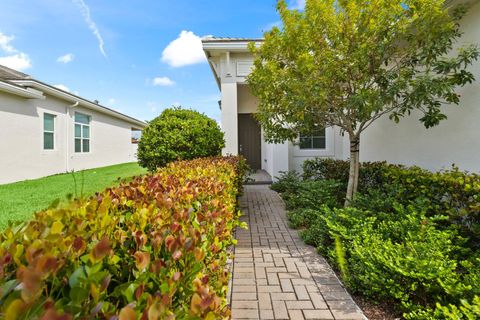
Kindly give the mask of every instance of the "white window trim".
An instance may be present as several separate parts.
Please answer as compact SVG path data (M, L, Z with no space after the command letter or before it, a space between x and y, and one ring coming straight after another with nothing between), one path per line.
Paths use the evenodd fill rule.
M43 152L47 153L56 152L57 150L57 136L56 132L57 126L57 115L53 113L47 112L43 112L42 117L42 131L41 148ZM52 133L53 133L53 149L45 149L45 139L44 134L45 132ZM52 131L45 130L45 125L44 123L46 114L53 116L54 130Z
M335 155L334 148L334 127L329 127L325 129L325 137L326 149L300 149L299 144L299 138L293 146L293 156L296 157L331 157Z
M93 141L92 134L92 115L86 113L80 112L75 111L73 115L74 126L73 127L73 153L76 155L88 154L92 153L92 139ZM89 151L84 153L83 148L83 140L88 140L83 138L83 129L84 125L89 127ZM75 140L78 139L75 135L75 127L77 124L81 126L81 131L80 129L81 137L80 136L81 144L81 150L83 151L77 152L75 149ZM89 118L89 124L87 125L82 123L76 122L75 119L75 114L79 114L90 117Z

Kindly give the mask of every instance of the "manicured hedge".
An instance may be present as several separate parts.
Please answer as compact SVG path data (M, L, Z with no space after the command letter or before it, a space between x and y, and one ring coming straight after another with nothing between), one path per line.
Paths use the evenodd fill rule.
M354 292L382 302L396 303L397 309L406 319L480 319L480 175L462 172L457 169L434 173L415 167L407 167L379 162L362 164L360 170L360 190L350 207L342 208L348 174L348 162L326 159L306 161L303 177L291 172L283 175L272 187L280 192L290 210L288 214L292 226L302 228L301 235L306 242L315 246L338 268L346 285Z
M2 318L11 319L35 318L52 319L92 318L129 320L138 319L211 319L228 318L229 310L226 304L226 294L229 276L226 267L228 247L235 243L232 233L234 227L239 226L237 202L245 169L244 161L234 157L224 158L209 158L172 163L155 174L136 178L130 183L106 190L87 200L77 201L64 208L54 208L37 213L34 220L8 229L1 235L0 256L0 306Z
M410 167L388 164L384 162L366 162L361 164L360 171L359 192L366 193L372 189L381 189L385 192L394 193L394 197L406 204L420 199L424 202L423 207L427 215L448 215L450 223L455 223L461 230L461 234L469 239L471 245L480 249L480 174L463 172L454 167L451 169L438 172L432 172L416 167ZM348 180L349 161L327 159L305 160L304 167L304 179L309 180L336 180L346 187ZM344 193L343 189L339 191L339 196Z

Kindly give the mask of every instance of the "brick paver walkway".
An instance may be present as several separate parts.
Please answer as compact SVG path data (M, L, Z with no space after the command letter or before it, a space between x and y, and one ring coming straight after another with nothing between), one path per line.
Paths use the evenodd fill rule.
M245 193L241 200L243 215L242 219L250 225L248 230L239 229L236 233L238 243L235 249L235 257L233 263L233 277L231 303L232 319L366 319L351 297L346 291L324 258L317 254L314 248L304 244L295 230L289 229L282 199L266 185L250 185L245 187Z

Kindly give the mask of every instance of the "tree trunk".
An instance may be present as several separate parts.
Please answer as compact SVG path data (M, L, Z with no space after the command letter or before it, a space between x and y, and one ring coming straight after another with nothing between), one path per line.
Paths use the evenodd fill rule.
M356 193L358 188L359 176L359 166L360 168L359 156L360 138L355 136L350 136L350 163L349 178L348 182L346 198L345 202L345 206L349 206L354 197Z

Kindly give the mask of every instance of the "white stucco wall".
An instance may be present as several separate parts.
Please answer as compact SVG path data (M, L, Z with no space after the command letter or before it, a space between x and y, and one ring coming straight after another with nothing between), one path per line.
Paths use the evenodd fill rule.
M75 112L79 112L91 116L91 140L89 153L80 153L70 152L70 166L69 170L79 170L116 164L136 161L134 152L131 141L131 131L132 125L124 121L96 112L83 108L74 108L69 111L72 120ZM68 140L70 145L69 150L74 150L74 140L71 135ZM69 133L74 133L74 121L69 121L70 126Z
M64 172L68 170L79 170L135 161L136 146L132 146L131 139L131 129L132 125L125 121L118 119L87 109L79 107L67 110L67 106L72 104L50 96L43 100L37 99L29 100L5 93L0 91L0 154L0 184L36 178ZM73 115L75 111L91 115L91 152L84 154L74 153L74 128ZM55 150L43 150L43 113L55 114Z
M399 124L395 124L386 117L379 120L366 130L361 142L361 161L384 160L394 163L420 166L430 170L437 170L450 167L453 163L464 170L480 172L480 61L478 61L469 69L474 73L476 80L473 84L464 87L458 90L461 96L460 106L452 105L443 107L448 118L438 126L426 130L418 120L420 116L417 112L401 120ZM461 27L464 34L460 40L460 44L480 43L480 2L472 7L467 15L461 22Z

